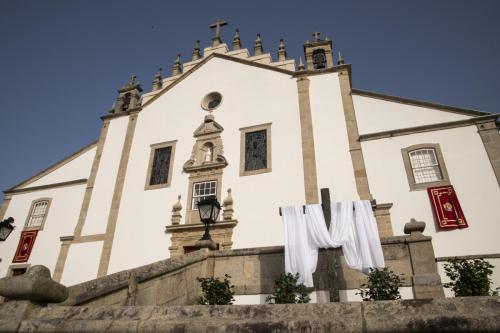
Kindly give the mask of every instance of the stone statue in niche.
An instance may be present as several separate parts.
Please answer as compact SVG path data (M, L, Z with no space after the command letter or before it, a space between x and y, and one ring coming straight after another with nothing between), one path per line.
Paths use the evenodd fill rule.
M212 168L225 168L228 164L223 154L223 144L220 134L223 130L222 126L215 122L213 115L206 115L203 122L195 131L193 136L197 139L196 140L191 153L190 159L184 163L183 168L184 171L189 173Z
M204 162L206 163L210 163L212 160L212 147L208 146L207 145L207 149L206 149Z

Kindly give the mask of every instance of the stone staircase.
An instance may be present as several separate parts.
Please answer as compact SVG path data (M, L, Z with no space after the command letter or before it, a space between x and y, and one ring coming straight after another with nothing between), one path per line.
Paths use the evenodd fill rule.
M500 297L475 297L467 298L341 303L282 305L181 306L114 306L102 307L74 306L58 306L36 307L31 310L29 316L20 322L16 332L171 332L175 333L232 332L244 333L249 332L428 332L500 332ZM10 302L0 307L0 314L15 310L16 302Z

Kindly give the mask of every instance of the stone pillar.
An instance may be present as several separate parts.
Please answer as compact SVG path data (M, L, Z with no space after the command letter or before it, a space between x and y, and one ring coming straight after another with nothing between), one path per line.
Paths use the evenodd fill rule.
M374 208L374 213L377 223L380 238L393 237L393 232L391 223L390 212L390 208L394 205L391 203L386 203L384 204L376 204Z
M437 266L431 240L432 238L422 234L425 228L425 222L418 222L412 218L410 222L405 224L404 233L409 235L406 239L410 253L410 257L413 274L412 278L413 290L415 299L444 298L444 292L440 277L437 270Z
M477 121L476 125L478 129L478 132L483 142L484 146L497 179L497 181L500 185L500 135L499 130L494 119L487 119L489 120Z

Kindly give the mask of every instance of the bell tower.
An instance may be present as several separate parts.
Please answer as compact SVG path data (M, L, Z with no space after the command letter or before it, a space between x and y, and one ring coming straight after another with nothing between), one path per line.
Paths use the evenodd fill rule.
M304 45L304 50L306 61L307 66L307 70L313 70L324 69L333 67L333 56L332 52L333 48L332 41L326 37L325 39L320 39L320 32L313 32L313 41L307 41Z
M129 81L121 88L118 91L119 94L115 103L110 111L113 114L117 114L123 112L139 110L141 106L140 103L140 94L142 91L140 84L136 80L136 76L132 75Z

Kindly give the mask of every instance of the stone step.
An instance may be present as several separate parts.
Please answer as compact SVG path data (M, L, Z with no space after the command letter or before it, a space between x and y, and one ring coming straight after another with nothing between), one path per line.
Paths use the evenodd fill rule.
M363 332L361 320L348 322L341 320L276 320L270 321L248 320L237 320L233 321L225 320L198 320L194 318L182 320L87 320L31 320L22 322L18 332L52 332L56 333L61 332L79 332L83 333L90 332L122 333L135 332L194 333L239 332L237 333L288 332L315 332L319 333L328 332Z
M284 318L322 320L330 318L361 316L361 303L338 303L333 306L329 304L299 304L292 306L287 304L265 305L244 305L210 306L201 305L189 306L124 306L92 307L82 306L76 307L52 306L41 309L34 317L34 319L47 320L61 320L65 319L74 320L196 320L256 320L272 321Z
M316 304L201 306L130 306L100 307L78 306L74 307L60 306L50 306L46 307L26 302L10 302L0 305L0 332L163 332L182 333L199 332L203 333L232 332L244 333L251 332L271 332L275 333L294 332L439 332L500 332L500 297L465 297L459 298L364 302Z

